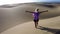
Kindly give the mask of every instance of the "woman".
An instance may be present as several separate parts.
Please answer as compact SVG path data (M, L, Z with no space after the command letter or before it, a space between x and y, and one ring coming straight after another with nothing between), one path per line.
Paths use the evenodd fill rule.
M39 13L39 9L37 7L34 12L26 11L27 12L32 13L34 19L33 19L35 24L35 28L37 28L39 20L39 15L44 12L48 12L48 10L40 12Z

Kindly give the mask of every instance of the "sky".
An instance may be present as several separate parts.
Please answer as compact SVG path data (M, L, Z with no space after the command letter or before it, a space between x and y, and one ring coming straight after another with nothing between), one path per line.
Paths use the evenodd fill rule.
M9 4L21 3L25 3L32 2L60 2L60 0L0 0L0 5Z
M37 0L35 1L44 2L60 2L60 0Z

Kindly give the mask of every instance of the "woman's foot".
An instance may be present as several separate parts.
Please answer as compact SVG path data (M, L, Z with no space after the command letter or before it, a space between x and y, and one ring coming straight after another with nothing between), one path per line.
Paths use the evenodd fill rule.
M38 29L39 27L40 26L36 26L34 27Z
M34 27L37 28L37 26Z

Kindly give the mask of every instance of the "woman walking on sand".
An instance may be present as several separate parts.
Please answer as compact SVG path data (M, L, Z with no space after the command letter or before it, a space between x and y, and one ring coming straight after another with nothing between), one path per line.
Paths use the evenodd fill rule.
M39 9L37 7L34 12L26 11L27 12L32 13L34 19L33 19L35 26L35 28L37 28L39 20L39 15L44 12L48 12L48 10L39 12Z

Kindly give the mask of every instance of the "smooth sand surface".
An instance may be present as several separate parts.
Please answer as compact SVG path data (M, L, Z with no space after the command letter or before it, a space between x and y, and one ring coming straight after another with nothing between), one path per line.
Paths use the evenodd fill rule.
M10 28L0 34L55 34L53 33L50 31L50 32L45 30L37 29L34 27L34 25L33 21L29 21L31 22L22 23L24 24L17 25L11 28ZM60 29L60 18L59 20L60 16L52 18L41 20L39 20L39 26L46 27L53 29Z
M13 8L11 7L11 8L0 8L0 33L5 32L6 30L9 30L10 33L10 30L8 29L13 28L12 30L13 30L14 33L15 28L12 27L15 27L15 26L19 25L20 27L19 27L19 29L18 29L18 27L16 29L18 29L17 31L19 30L21 32L22 31L23 32L23 29L22 28L25 28L29 30L26 30L26 33L27 31L30 31L29 26L30 26L31 29L33 29L31 31L34 30L35 31L36 29L34 28L34 24L32 24L33 22L32 21L34 20L32 20L33 18L31 13L26 13L25 11L34 11L36 7L37 8L38 7L39 8L39 11L45 11L45 10L48 10L49 11L41 14L40 14L40 22L39 22L39 25L43 26L43 27L51 27L51 28L54 27L54 28L59 28L60 24L59 22L60 22L60 17L57 16L60 16L60 5L58 6L57 5L53 5L56 6L55 8L49 8L44 6L41 6L40 4L34 4L34 3L32 3L30 4L28 3L28 4L22 4L22 5L17 6ZM20 24L23 24L21 27ZM27 25L25 25L25 24L27 24ZM36 32L38 32L37 30ZM57 17L55 18L55 17ZM26 23L24 24L24 23ZM22 27L22 26L24 26ZM25 27L25 26L27 26ZM51 19L50 19L51 18ZM32 23L31 22L32 22ZM27 23L28 23L28 24ZM30 24L30 25L29 24ZM32 25L31 25L32 24ZM32 25L33 25L33 26ZM21 28L21 29L20 28ZM20 30L19 29L20 29ZM24 30L25 31L25 30ZM39 30L40 31L40 30ZM33 32L34 33L34 32ZM7 33L6 33L7 34ZM19 34L20 34L20 33Z

